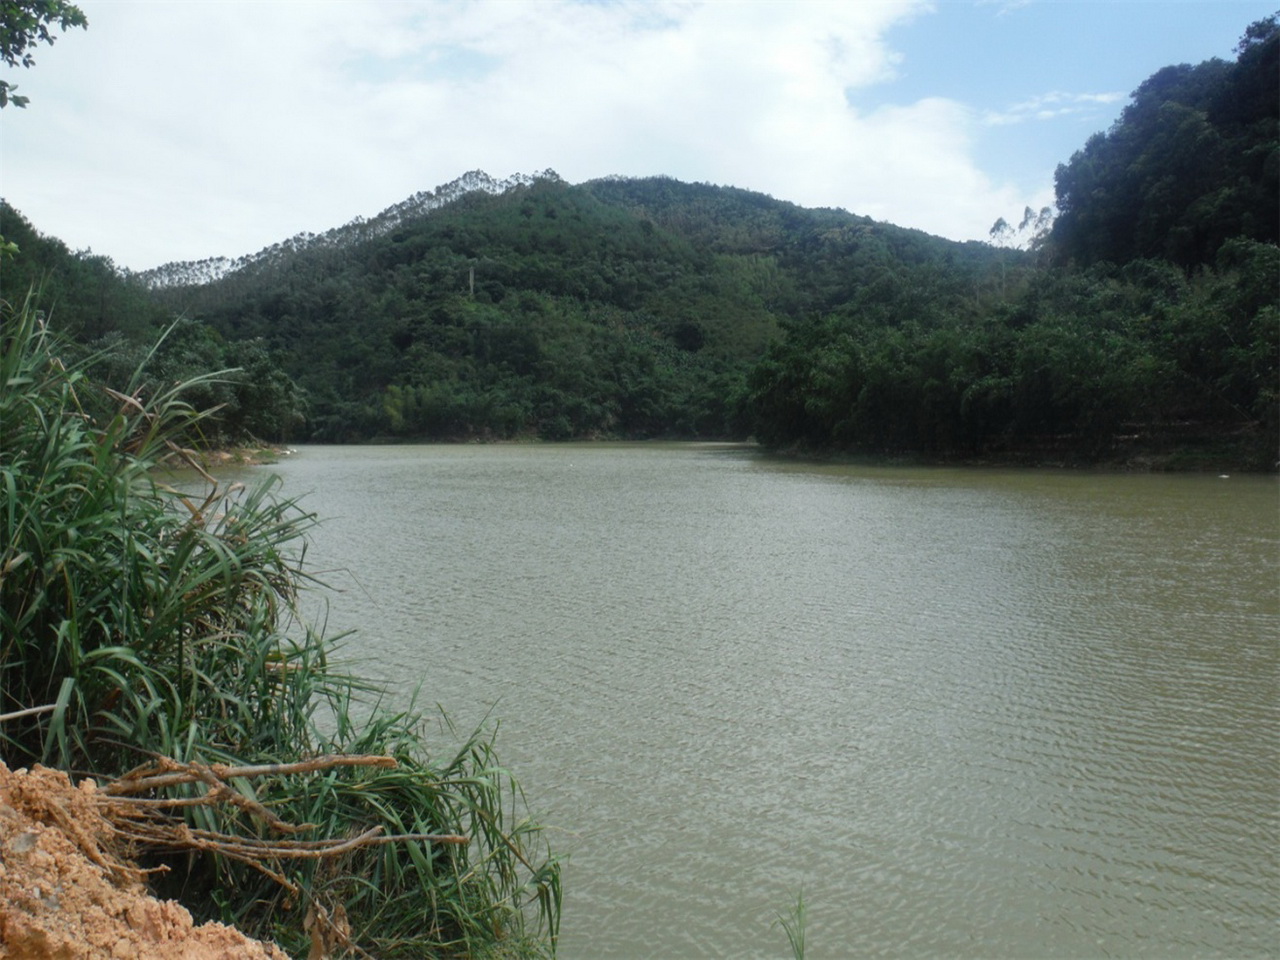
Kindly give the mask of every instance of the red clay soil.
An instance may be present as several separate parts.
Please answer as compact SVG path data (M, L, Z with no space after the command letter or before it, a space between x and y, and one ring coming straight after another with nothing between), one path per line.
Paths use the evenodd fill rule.
M34 770L12 772L0 762L0 960L273 960L289 960L278 947L250 940L233 928L212 922L195 927L188 911L177 903L149 897L137 867L118 856L119 842L99 810L94 782L87 780L74 787L65 774L37 766Z

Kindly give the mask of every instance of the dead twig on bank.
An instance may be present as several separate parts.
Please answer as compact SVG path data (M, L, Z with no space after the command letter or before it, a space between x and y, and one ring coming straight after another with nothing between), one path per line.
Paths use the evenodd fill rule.
M182 762L163 757L111 781L96 792L99 810L117 837L144 850L171 852L189 850L213 853L248 864L293 894L299 890L274 864L281 860L319 859L341 856L363 847L395 843L468 844L469 838L459 834L429 833L384 834L382 826L375 826L353 837L304 841L266 838L199 829L168 813L168 809L229 804L257 818L274 832L292 834L318 829L315 824L289 824L280 818L260 802L233 788L227 780L309 773L340 767L392 768L398 765L394 758L380 755L328 755L297 762L243 766ZM195 782L205 785L205 794L194 797L137 797L138 793Z

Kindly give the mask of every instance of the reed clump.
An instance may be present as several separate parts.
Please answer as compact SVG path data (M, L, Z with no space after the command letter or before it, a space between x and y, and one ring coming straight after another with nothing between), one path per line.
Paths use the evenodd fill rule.
M298 956L320 943L325 953L393 957L553 955L560 913L560 870L514 779L498 764L491 731L484 727L442 753L423 714L368 706L377 691L331 663L331 642L296 618L299 591L310 579L303 565L306 532L317 521L293 500L276 495L271 479L252 489L206 480L198 496L167 485L159 466L190 455L185 446L212 412L194 409L183 397L218 373L177 384L148 383L144 364L123 385L95 383L93 356L74 360L30 303L0 307L0 756L10 767L39 763L118 784L106 792L155 809L135 821L131 839L162 893L177 896L198 917L234 923L254 937L275 939Z

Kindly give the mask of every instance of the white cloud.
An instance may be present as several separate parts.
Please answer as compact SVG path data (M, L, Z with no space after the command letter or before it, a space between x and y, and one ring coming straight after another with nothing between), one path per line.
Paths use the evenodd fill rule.
M977 6L981 7L990 6L998 6L997 16L1005 16L1015 11L1030 6L1033 0L977 0Z
M973 161L973 137L993 118L939 97L862 113L850 106L846 90L872 87L892 77L896 58L885 38L887 29L928 11L919 0L872 2L733 2L718 0L373 3L191 2L160 4L85 0L90 26L42 54L30 76L31 107L20 117L4 116L5 195L41 229L140 269L168 260L244 254L303 230L322 231L480 167L498 176L552 168L572 182L613 174L662 174L759 190L805 205L832 206L953 237L983 237L998 212L1040 202L986 177Z
M1034 120L1052 120L1067 116L1090 116L1109 112L1098 108L1109 107L1127 99L1127 95L1117 92L1098 93L1069 93L1054 91L1010 106L1002 111L985 111L981 121L988 126L1000 126L1016 124Z

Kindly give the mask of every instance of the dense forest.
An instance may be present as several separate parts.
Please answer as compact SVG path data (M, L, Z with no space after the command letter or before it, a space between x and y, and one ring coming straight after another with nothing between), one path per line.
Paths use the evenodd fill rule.
M1026 251L981 243L956 243L832 209L807 209L744 190L656 178L566 183L551 171L498 182L478 172L323 235L302 235L240 260L172 264L138 275L119 271L105 258L74 254L4 205L0 231L22 254L4 265L5 297L33 282L62 328L126 368L148 333L181 316L152 363L156 378L177 378L200 368L243 368L206 388L222 409L218 438L252 434L267 440L678 438L755 438L774 448L1037 462L1140 461L1237 464L1269 469L1276 463L1280 258L1280 32L1275 16L1248 27L1234 60L1166 67L1141 85L1111 130L1096 134L1056 172L1057 216Z
M758 437L768 444L977 456L1011 452L1039 459L1099 460L1174 451L1269 468L1276 463L1280 264L1278 252L1280 157L1280 37L1275 16L1248 27L1234 61L1165 67L1141 85L1111 130L1097 135L1056 171L1057 218L1030 261L1022 261L1003 278L998 296L964 298L959 283L923 298L906 282L875 292L866 288L833 310L811 312L792 324L749 374L749 405Z

